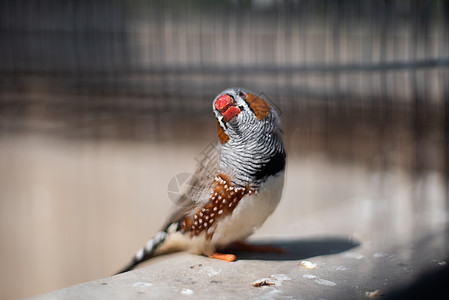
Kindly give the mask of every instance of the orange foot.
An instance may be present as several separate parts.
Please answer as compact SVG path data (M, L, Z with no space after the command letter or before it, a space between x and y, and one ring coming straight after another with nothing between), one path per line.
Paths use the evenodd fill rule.
M273 253L283 253L287 252L287 250L283 248L275 247L267 245L256 245L248 243L244 241L237 241L228 246L227 249L232 249L232 251L239 252L237 251L246 252L254 252Z
M232 254L215 253L211 255L210 254L209 258L213 258L223 260L230 262L232 262L236 260L236 256Z

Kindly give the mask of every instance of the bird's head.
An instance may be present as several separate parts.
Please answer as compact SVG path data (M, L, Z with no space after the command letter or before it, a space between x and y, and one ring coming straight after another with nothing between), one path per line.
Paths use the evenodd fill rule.
M230 88L220 92L213 102L213 108L217 121L218 135L221 143L223 144L227 142L229 138L237 134L244 133L245 130L255 130L257 126L251 126L264 121L272 112L270 105L263 99L251 92L243 88Z

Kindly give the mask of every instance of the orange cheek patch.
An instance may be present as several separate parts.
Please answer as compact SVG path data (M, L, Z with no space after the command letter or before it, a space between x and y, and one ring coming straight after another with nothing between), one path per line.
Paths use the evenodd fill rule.
M254 113L258 120L261 120L267 116L270 112L270 105L261 98L252 94L248 93L246 96L246 100L251 109Z
M223 144L227 142L230 138L229 137L224 131L220 124L219 123L217 119L217 131L219 140L221 144Z

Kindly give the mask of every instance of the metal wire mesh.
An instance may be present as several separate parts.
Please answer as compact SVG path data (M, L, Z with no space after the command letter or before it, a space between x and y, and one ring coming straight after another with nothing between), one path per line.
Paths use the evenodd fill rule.
M209 101L221 90L230 86L243 86L265 93L278 102L283 111L287 127L322 137L321 148L336 144L328 141L334 137L354 136L357 143L360 132L374 130L379 137L405 131L413 136L415 142L427 139L437 140L440 159L447 151L448 122L449 18L449 4L445 1L273 1L253 0L249 1L32 1L2 1L0 5L0 106L4 128L22 128L30 116L53 120L65 126L42 126L33 122L32 128L39 130L77 128L79 120L104 114L132 117L160 113L204 114L209 111ZM322 118L317 128L312 125L314 118ZM137 130L125 135L138 137ZM441 166L441 159L433 164ZM308 140L306 135L297 139Z

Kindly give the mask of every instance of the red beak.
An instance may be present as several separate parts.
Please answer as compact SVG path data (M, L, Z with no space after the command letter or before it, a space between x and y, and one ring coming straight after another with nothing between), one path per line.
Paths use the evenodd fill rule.
M225 95L222 95L217 99L215 104L215 108L221 112L223 112L230 106L234 103L234 101L229 95L223 94Z
M223 116L224 121L227 122L237 115L241 112L239 108L237 107L235 102L233 98L228 95L224 94L225 95L221 95L216 101L215 104L215 108L219 111L220 111Z

